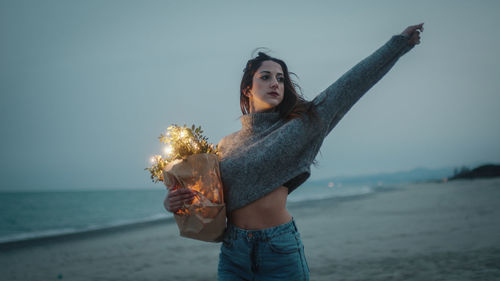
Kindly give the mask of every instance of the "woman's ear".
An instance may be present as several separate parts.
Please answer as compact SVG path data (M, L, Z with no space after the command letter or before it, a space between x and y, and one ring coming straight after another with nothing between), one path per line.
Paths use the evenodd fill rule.
M246 86L248 87L243 91L245 92L243 92L245 96L250 97L250 89L251 91L250 87Z

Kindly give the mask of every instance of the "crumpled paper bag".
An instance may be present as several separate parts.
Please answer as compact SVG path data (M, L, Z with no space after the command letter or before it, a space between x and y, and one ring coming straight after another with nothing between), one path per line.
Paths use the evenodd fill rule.
M221 242L226 226L226 211L224 202L222 181L220 177L219 164L217 155L204 153L187 156L185 159L172 161L163 171L164 181L167 186L174 186L177 182L180 186L188 188L195 192L195 198L191 204L186 204L177 212L173 214L179 229L181 236L209 242Z

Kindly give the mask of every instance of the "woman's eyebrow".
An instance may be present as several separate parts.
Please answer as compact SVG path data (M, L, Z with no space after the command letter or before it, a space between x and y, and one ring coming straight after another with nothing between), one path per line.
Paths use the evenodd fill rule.
M260 71L260 73L266 73L271 74L271 72L266 70L262 70L264 71ZM278 71L277 75L285 75L283 73L279 72Z

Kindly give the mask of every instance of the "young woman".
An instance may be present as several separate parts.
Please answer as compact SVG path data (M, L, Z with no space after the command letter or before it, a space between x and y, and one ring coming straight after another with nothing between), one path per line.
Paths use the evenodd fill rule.
M296 86L290 78L287 66L283 61L262 53L248 62L244 70L240 90L240 100L242 129L223 138L218 145L220 156L220 168L227 208L228 222L219 258L218 275L219 280L309 280L309 269L305 258L303 246L293 218L286 208L287 196L310 176L310 167L324 139L356 101L387 73L400 57L420 42L420 33L423 29L423 24L407 27L400 35L395 35L384 45L371 55L359 63L310 102L306 101L296 92ZM189 190L181 188L170 192L165 200L165 208L173 213L194 198Z

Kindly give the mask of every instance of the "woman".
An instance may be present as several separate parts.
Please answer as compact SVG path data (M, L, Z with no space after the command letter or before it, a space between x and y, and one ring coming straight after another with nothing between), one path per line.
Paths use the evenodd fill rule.
M302 243L294 221L286 207L287 196L310 176L310 166L318 152L323 140L358 99L372 87L395 64L398 59L415 45L420 43L420 33L423 29L423 24L407 27L400 35L394 36L382 47L354 67L310 102L305 101L296 91L296 86L290 78L286 63L260 52L256 58L249 60L245 68L240 89L240 100L242 129L223 138L219 144L221 177L223 182L228 216L228 223L220 253L218 275L219 280L309 280L309 272ZM194 198L189 190L181 188L168 193L165 204L167 211L174 212Z

